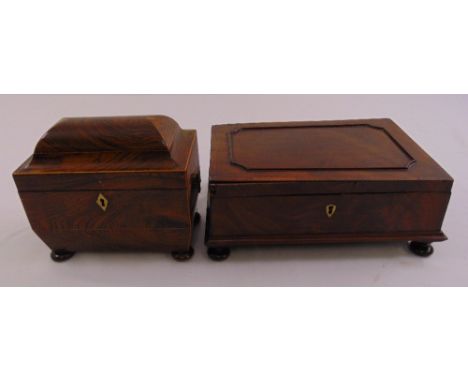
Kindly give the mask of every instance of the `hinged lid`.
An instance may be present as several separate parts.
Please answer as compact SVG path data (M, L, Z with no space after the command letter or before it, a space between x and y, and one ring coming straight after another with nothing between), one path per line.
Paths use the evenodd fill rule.
M283 193L377 192L416 191L430 190L437 191L450 191L452 178L426 153L390 119L370 119L365 120L271 123L238 124L213 126L212 135L212 150L210 170L210 180L221 191L241 194L246 192Z
M19 190L70 189L77 189L81 187L142 188L183 188L185 184L185 173L189 156L195 141L195 132L190 130L182 130L174 119L164 116L110 117L66 118L61 120L44 134L37 144L33 154L14 174ZM131 177L135 179L126 182Z

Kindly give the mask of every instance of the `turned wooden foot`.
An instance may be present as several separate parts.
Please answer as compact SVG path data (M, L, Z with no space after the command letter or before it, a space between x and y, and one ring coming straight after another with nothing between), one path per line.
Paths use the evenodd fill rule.
M423 257L427 257L433 254L434 250L432 245L429 243L413 241L412 241L410 242L409 242L408 246L412 253L413 253L418 256Z
M193 247L190 247L189 250L185 251L173 251L172 253L172 257L177 261L181 262L190 260L193 257L194 251Z
M67 260L68 260L74 256L76 252L72 251L65 250L61 249L56 249L58 250L53 250L51 253L51 259L56 262L63 262Z
M226 247L209 247L207 252L210 259L214 261L223 261L227 259L229 257L230 253L230 248Z

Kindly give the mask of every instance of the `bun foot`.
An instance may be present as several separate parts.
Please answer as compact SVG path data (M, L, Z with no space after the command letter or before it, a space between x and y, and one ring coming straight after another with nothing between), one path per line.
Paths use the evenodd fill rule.
M196 226L200 224L201 219L201 215L197 212L195 212L193 219L193 225Z
M413 253L418 256L423 257L428 257L433 254L434 250L432 245L429 243L413 241L412 241L410 242L409 242L408 246L412 253Z
M193 257L194 251L193 247L190 247L188 251L174 251L172 252L172 256L176 261L181 262L187 261L191 259Z
M72 251L65 250L59 249L60 250L55 250L51 252L51 259L56 262L63 262L68 260L74 256L76 252Z
M230 254L230 249L226 247L209 247L207 252L210 259L214 261L222 261L226 260L229 256Z

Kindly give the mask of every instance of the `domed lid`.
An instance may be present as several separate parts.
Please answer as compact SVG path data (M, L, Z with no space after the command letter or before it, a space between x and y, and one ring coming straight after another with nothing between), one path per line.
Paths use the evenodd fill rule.
M125 179L136 174L142 188L149 187L150 182L154 187L163 188L183 187L185 174L189 157L195 142L195 131L181 129L175 120L164 115L146 116L64 118L47 131L38 142L33 154L14 174L18 185L25 189L68 189L73 186L77 188L86 182L86 187L93 186L97 180L120 178L117 188L127 187ZM49 175L38 180L22 175ZM74 175L74 179L68 177L66 182L63 175ZM83 181L75 185L78 175Z
M176 121L167 116L157 115L159 116L109 117L65 118L61 120L45 133L36 146L34 154L36 156L98 152L162 152L169 154L175 138L180 129Z

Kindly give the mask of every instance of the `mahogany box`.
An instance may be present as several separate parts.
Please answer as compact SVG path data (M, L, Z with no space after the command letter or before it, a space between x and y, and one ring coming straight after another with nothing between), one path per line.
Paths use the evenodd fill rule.
M430 242L447 240L441 228L450 197L453 180L441 167L390 119L368 119L340 121L239 124L218 125L212 128L211 154L209 178L207 222L205 238L209 256L215 260L224 260L229 254L230 248L238 246L362 242L406 241L413 252L421 256L427 256L434 252Z
M182 130L174 120L165 116L142 116L135 117L67 118L61 120L39 140L32 156L23 163L13 174L23 205L32 228L36 233L52 250L52 260L63 261L69 258L77 251L171 251L175 260L187 260L194 254L191 245L193 229L200 217L194 210L200 187L200 174L196 130Z

